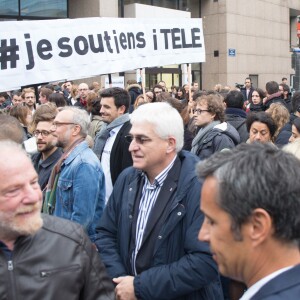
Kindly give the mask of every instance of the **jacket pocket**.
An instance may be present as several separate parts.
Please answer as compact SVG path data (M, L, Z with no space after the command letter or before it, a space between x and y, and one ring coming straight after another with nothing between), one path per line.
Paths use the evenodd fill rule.
M69 212L72 211L73 199L72 190L73 182L70 180L63 179L59 179L58 182L57 189L58 187L58 197L57 201L59 201L64 208L65 209Z
M81 267L77 264L75 265L67 266L53 269L47 270L41 270L40 272L40 276L43 278L50 277L54 275L56 275L60 273L67 272L72 272L79 269Z

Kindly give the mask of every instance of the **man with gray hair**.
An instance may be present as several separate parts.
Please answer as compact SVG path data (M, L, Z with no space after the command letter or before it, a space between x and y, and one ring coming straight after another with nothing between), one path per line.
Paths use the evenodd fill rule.
M292 155L276 148L270 144L255 143L251 144L242 144L234 149L218 153L197 165L198 176L204 181L201 196L201 209L205 215L205 219L199 234L199 240L209 243L215 260L218 265L220 273L226 276L245 283L248 289L240 300L299 299L300 291L300 254L299 250L300 232L300 187L299 183L300 161Z
M35 300L39 299L48 300L58 299L97 300L114 300L113 286L106 273L104 265L100 260L95 248L84 233L82 227L75 223L65 220L46 215L41 215L42 193L38 181L38 176L30 160L21 146L11 141L0 141L0 155L3 160L0 165L0 291L1 299L28 299Z
M207 244L197 241L197 235L204 217L199 208L199 197L201 186L196 177L194 170L198 158L189 152L181 151L183 144L183 122L179 113L167 103L152 103L141 106L131 114L132 128L126 137L133 160L133 166L126 169L121 173L116 182L110 199L100 221L96 243L103 261L109 274L116 285L116 295L119 300L142 299L146 300L161 299L176 299L223 300L216 266L209 251Z
M87 111L73 107L66 107L57 114L51 127L52 135L57 138L56 146L62 148L64 153L57 163L54 167L49 179L43 211L81 224L93 242L95 235L95 227L101 216L103 211L105 195L105 186L104 175L99 161L97 157L89 147L85 140L87 134L90 121Z

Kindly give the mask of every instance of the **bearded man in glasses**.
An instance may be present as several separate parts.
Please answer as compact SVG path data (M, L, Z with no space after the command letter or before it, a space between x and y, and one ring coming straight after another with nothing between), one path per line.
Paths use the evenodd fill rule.
M35 169L39 176L38 181L44 196L45 194L44 192L46 188L51 172L54 166L62 155L62 149L56 146L57 139L51 132L51 127L57 113L57 109L47 104L43 104L37 108L34 116L33 123L35 129L33 133L36 138L37 147L38 153L34 154L31 158Z
M103 212L105 195L105 183L103 171L98 158L90 148L85 140L88 130L90 122L90 118L88 114L85 110L69 106L64 108L57 114L50 129L53 136L57 138L56 146L63 148L63 154L54 167L51 173L47 187L46 195L43 207L43 212L57 216L81 224L92 241L95 239L95 228Z
M201 186L196 177L195 168L198 158L189 152L182 151L184 130L182 119L178 112L167 103L151 103L141 106L132 113L130 121L132 125L130 133L126 138L128 142L133 161L133 166L123 171L118 178L109 201L103 214L97 229L98 235L95 242L108 272L116 286L115 290L117 299L121 300L142 299L148 300L159 299L200 299L204 300L223 299L217 267L213 260L207 244L197 241L197 233L200 228L204 218L199 208L199 198Z

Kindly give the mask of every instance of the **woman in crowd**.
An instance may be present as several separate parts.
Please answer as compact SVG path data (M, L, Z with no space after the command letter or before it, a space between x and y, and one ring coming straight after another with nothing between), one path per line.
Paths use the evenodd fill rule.
M138 108L138 106L142 105L143 104L148 103L148 102L147 98L148 100L147 94L146 97L147 99L145 99L143 94L139 95L136 99L134 103L134 110Z
M93 139L95 138L96 134L100 131L101 127L103 124L102 118L100 112L101 106L100 102L101 100L100 98L96 98L90 102L88 100L87 109L91 116L91 121L90 126L88 131L88 135Z
M19 106L15 106L10 109L10 115L16 118L20 123L24 131L23 138L24 141L32 137L32 136L29 131L28 128L31 124L32 120L32 115L30 110L27 106L17 105Z
M263 111L263 98L266 96L264 91L261 89L257 88L253 90L252 95L251 102L248 104L247 109L246 111L249 112L249 111L254 112Z
M189 130L188 125L190 120L188 108L185 104L184 106L183 103L179 100L175 98L170 97L164 101L168 103L178 111L182 118L184 126L184 144L182 149L185 150L190 151L191 149L192 142L194 137L193 133Z
M284 106L280 103L272 103L270 107L266 112L271 115L271 116L275 123L277 127L277 129L274 135L274 143L279 147L288 144L290 136L291 136L291 125L289 122L290 118L290 114L286 107Z
M247 117L246 122L247 129L249 133L249 140L248 140L250 143L255 142L267 143L268 142L273 142L273 138L276 131L277 127L274 121L270 115L265 112L258 112L256 113L249 113Z
M185 95L185 89L183 87L179 87L177 92L176 97L177 99L182 101L186 100Z
M289 142L292 143L296 140L300 138L300 118L295 118L292 125L292 133L289 139Z
M198 132L192 143L192 148L191 152L203 159L207 158L216 152L235 147L240 141L240 137L235 128L225 121L225 108L223 104L223 97L217 94L211 94L209 95L204 95L196 99L196 109L194 110L195 124L200 130Z

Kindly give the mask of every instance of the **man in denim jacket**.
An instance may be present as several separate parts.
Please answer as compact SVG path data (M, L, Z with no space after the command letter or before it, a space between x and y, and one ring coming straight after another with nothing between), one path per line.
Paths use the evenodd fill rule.
M103 212L105 195L105 184L104 175L99 161L97 157L89 147L85 140L90 122L89 117L86 111L73 107L67 107L59 112L54 121L51 129L53 133L57 138L57 146L62 148L64 152L62 157L54 168L49 180L48 189L54 191L54 196L53 215L71 220L82 225L93 242L95 231L95 227Z

